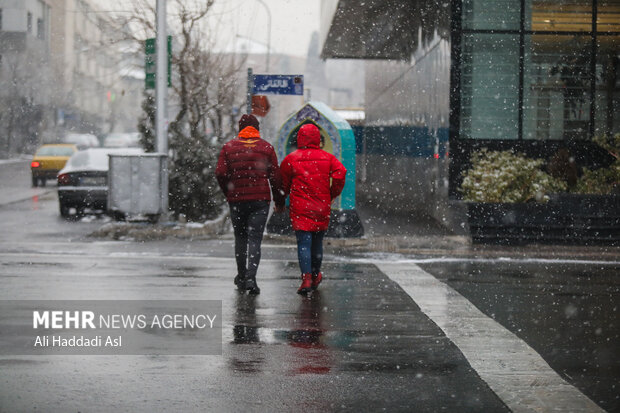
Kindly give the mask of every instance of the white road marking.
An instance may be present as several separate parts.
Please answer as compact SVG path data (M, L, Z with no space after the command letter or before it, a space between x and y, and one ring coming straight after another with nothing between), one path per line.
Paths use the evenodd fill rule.
M414 264L390 263L375 260L375 265L392 280L399 284L429 318L439 326L450 340L456 344L479 375L513 412L604 412L601 408L577 389L565 381L549 366L545 360L528 345L498 323L485 315L455 290Z
M374 258L355 258L339 257L335 258L335 262L370 264L378 262L389 262L395 264L421 264L444 263L464 263L468 262L483 263L512 263L535 264L551 264L556 265L560 264L583 265L620 266L620 261L614 260L597 260L577 259L555 258L526 258L504 257L485 258L483 257L445 257L413 258L405 258L401 255L394 255L394 256Z

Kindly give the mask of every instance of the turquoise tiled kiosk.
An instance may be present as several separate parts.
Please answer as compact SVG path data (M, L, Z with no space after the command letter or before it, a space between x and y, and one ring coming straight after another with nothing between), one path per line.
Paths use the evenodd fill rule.
M276 144L276 149L280 162L287 155L296 149L296 139L299 128L305 124L312 123L320 129L322 148L337 157L347 169L345 186L341 196L333 203L329 230L326 235L333 237L359 237L363 235L363 227L356 210L356 167L355 140L352 128L348 123L325 104L321 102L309 102L289 118L282 126L278 134ZM292 232L288 212L278 214L273 214L267 226L267 232L284 234Z

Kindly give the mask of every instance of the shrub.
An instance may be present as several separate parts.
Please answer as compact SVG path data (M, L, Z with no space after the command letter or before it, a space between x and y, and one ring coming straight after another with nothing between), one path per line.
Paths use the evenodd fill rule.
M485 148L471 156L472 167L466 172L460 189L465 200L474 202L515 203L532 201L545 202L549 200L548 193L565 192L567 187L566 183L553 177L542 170L544 161L539 159L530 159L520 154L514 154L509 151L489 151Z
M584 194L611 194L620 190L620 161L619 157L620 151L620 133L617 133L613 136L597 136L592 140L615 157L615 161L608 167L591 170L584 168L582 174L575 187L574 192Z
M583 169L583 174L576 184L574 193L587 194L604 194L602 195L612 194L620 188L620 161L616 160L609 168L601 168L593 170Z

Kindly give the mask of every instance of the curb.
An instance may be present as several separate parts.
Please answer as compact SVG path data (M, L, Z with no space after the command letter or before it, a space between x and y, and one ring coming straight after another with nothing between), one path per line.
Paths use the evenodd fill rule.
M88 235L92 238L100 238L118 240L151 241L169 238L190 239L212 238L224 234L227 229L229 220L227 215L222 215L214 220L199 224L181 224L172 222L168 222L157 224L152 224L145 222L115 222L107 223L97 230Z
M470 236L444 235L400 236L365 236L361 238L324 238L324 246L331 253L346 256L371 253L382 253L438 257L473 258L521 258L563 260L578 260L619 262L620 247L545 245L534 244L519 246L472 244ZM144 222L110 222L90 234L89 237L116 240L142 241L152 241L170 238L191 240L230 239L230 221L227 215L222 215L216 219L202 224L189 224L169 223L151 224ZM279 245L296 246L296 239L292 235L264 234L263 242Z

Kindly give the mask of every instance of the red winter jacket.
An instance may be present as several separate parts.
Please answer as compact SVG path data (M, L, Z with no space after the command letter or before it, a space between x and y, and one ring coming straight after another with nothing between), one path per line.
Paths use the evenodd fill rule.
M319 148L320 144L320 132L314 124L306 124L300 128L297 137L297 150L286 156L281 165L281 172L285 196L290 193L290 216L292 224L294 230L298 230L314 232L327 230L331 209L331 201L342 193L345 182L346 170L342 163L333 155Z
M271 201L270 186L276 206L284 205L284 197L281 192L281 177L275 152L271 144L260 138L260 133L256 128L249 126L241 131L236 139L231 140L224 145L221 151L215 173L220 187L227 198L228 202L251 201Z

